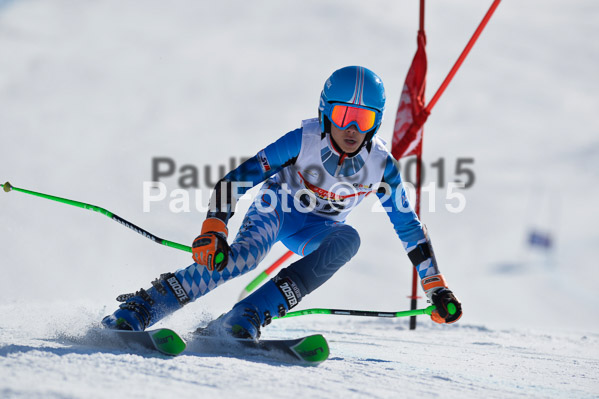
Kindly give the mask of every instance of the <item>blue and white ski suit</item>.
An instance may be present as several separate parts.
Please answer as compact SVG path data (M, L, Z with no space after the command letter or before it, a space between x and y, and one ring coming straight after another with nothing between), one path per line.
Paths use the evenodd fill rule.
M221 272L207 270L205 266L193 264L174 273L190 300L195 300L226 281L252 270L258 265L277 241L281 241L288 249L304 257L281 271L279 275L291 278L298 286L303 296L313 291L327 280L357 252L360 242L357 232L344 222L350 211L373 191L378 196L407 252L426 242L423 227L409 204L402 182L397 162L385 147L384 142L376 136L356 154L349 156L337 152L328 134L322 134L317 118L302 121L302 127L288 133L227 174L212 194L210 217L217 217L226 222L234 212L236 200L252 187L264 182L256 199L245 216L242 226L232 244L227 267ZM421 278L439 273L433 256L415 265ZM239 187L238 182L248 182Z

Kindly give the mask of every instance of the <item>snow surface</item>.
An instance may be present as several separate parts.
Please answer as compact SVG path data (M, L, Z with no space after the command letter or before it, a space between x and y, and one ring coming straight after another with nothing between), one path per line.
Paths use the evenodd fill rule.
M588 349L598 344L599 334L555 333L521 329L491 330L482 325L463 323L453 326L438 326L429 321L421 323L417 332L409 332L407 320L365 320L343 316L333 320L316 316L311 320L292 319L275 322L267 329L269 338L279 338L321 332L327 336L332 354L329 360L316 367L299 366L259 356L226 357L215 355L185 354L172 358L138 349L132 354L117 343L104 342L94 331L86 331L95 318L102 316L97 307L81 308L48 306L32 306L21 304L16 309L31 314L58 313L72 322L68 328L58 319L48 325L48 319L3 322L0 338L4 344L0 349L0 366L4 372L0 392L1 397L84 398L125 397L214 397L286 398L305 397L323 398L468 397L502 398L509 397L596 397L597 391L599 358ZM82 332L72 333L72 327L80 328ZM2 308L8 313L15 309Z
M0 194L2 251L0 289L0 397L86 398L122 396L143 397L300 397L599 397L599 300L596 295L599 212L594 208L599 198L599 75L599 5L594 1L504 1L428 120L425 135L426 183L436 180L432 162L445 158L446 181L454 181L457 158L474 158L474 187L462 191L468 203L462 213L449 213L446 187L424 196L422 218L430 230L442 272L464 305L464 317L454 326L438 326L421 317L417 331L408 331L406 321L312 315L275 322L265 330L265 337L287 337L322 331L330 341L332 359L313 369L259 359L193 355L168 358L145 352L131 354L88 333L104 315L114 311L116 295L146 287L157 275L191 264L189 254L154 244L95 213L17 193ZM339 67L358 63L376 71L384 80L390 104L379 135L390 142L399 93L416 47L417 1L196 1L117 1L17 0L0 2L0 179L21 187L99 205L164 238L189 244L198 232L204 212L171 212L168 200L152 204L151 211L144 213L142 183L150 180L152 157L171 157L179 168L188 163L200 170L200 191L188 191L194 201L208 198L205 166L212 167L211 181L217 179L217 167L229 168L230 159L250 156L315 113L319 94L326 76ZM403 311L408 307L411 267L384 213L372 212L376 202L371 197L347 220L361 232L362 245L358 255L329 282L302 302L301 306ZM429 60L428 99L435 92L491 2L459 0L427 3L427 27ZM245 285L286 250L277 245L258 270L229 283L159 324L187 332L230 308ZM526 235L532 229L549 230L556 243L548 254L526 248ZM229 226L235 233L250 199L245 199ZM177 175L163 180L169 190L179 189Z

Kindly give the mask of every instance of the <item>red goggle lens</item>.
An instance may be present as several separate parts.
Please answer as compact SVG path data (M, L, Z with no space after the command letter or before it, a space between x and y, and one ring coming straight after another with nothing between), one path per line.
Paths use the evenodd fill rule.
M361 132L366 132L370 130L375 126L376 114L373 110L343 105L334 105L331 114L331 120L338 128L343 129L347 128L352 123L356 124Z

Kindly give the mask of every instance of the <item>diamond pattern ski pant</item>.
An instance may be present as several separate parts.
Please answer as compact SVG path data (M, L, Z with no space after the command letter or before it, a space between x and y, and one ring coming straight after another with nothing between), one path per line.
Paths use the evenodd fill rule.
M174 273L192 302L223 283L252 270L262 261L276 242L281 241L287 248L304 257L280 272L284 276L291 278L299 287L303 296L311 292L331 277L339 268L353 257L359 248L360 242L358 234L352 227L341 222L332 221L310 213L301 213L292 208L285 211L281 199L286 195L275 182L267 180L245 216L242 226L232 244L228 264L222 272L208 270L203 266L195 263Z

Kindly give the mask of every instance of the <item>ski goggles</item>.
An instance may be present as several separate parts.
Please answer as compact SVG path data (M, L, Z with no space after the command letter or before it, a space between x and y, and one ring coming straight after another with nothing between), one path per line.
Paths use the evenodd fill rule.
M329 118L334 125L343 131L353 124L358 129L360 133L365 133L373 129L377 122L380 122L379 113L371 109L357 106L353 106L342 104L332 104L331 107Z

